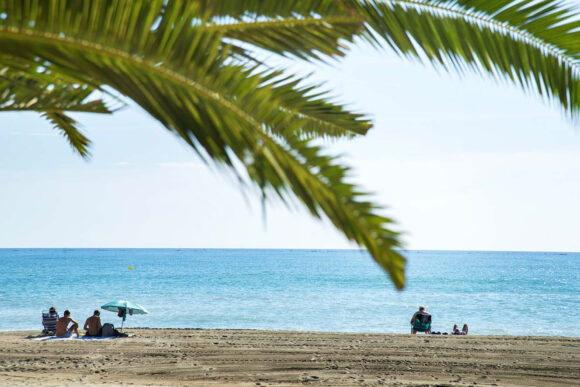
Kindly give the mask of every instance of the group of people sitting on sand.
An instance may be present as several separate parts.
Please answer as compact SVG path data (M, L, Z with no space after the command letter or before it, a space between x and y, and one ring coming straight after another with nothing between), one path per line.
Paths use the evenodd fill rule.
M431 332L431 316L426 310L425 306L420 306L418 311L414 313L411 319L411 333L415 334L418 332L423 332L433 334L441 334L441 332ZM457 324L454 325L451 334L454 335L468 335L468 325L465 323L460 331ZM443 333L443 335L447 335L447 333Z
M54 306L49 309L49 315L56 316L57 320L55 332L55 336L64 338L68 337L72 337L73 333L76 334L76 337L81 337L78 331L79 325L72 317L69 310L65 310L63 316L59 318L56 308ZM86 332L85 336L92 336L94 337L101 336L102 327L99 310L95 310L92 316L86 319L85 323L83 328Z

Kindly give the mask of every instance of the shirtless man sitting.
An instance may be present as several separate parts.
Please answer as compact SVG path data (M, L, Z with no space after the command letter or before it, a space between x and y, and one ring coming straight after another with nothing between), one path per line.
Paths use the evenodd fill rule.
M71 337L72 332L76 333L77 337L79 337L78 328L79 326L77 322L70 317L70 311L65 309L63 317L59 318L56 327L56 337ZM68 328L69 323L73 324L69 327Z
M93 316L89 317L86 321L83 329L86 330L86 336L99 336L101 331L102 325L100 319L100 314L99 310L95 310Z

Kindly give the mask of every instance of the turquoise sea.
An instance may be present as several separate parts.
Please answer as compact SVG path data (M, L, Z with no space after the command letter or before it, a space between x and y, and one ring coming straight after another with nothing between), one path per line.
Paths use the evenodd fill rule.
M73 317L82 324L95 308L115 299L126 299L142 304L151 314L130 316L124 325L131 327L229 328L283 330L408 333L410 316L422 303L433 316L433 328L437 331L450 331L454 323L468 323L472 334L579 336L578 311L580 307L580 253L444 251L408 251L407 285L404 291L396 291L388 278L366 253L358 250L135 249L0 249L0 331L40 329L41 311L55 304L60 312L70 308ZM113 313L102 310L102 321L120 325L120 319Z

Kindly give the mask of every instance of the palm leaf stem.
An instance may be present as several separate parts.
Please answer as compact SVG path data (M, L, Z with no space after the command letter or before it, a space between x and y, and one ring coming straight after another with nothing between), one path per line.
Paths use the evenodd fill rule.
M321 25L344 24L362 23L362 19L349 16L329 16L316 18L314 17L276 19L272 20L256 21L228 23L209 23L204 28L210 31L215 31L223 33L227 36L227 32L251 29L253 30L257 29L266 28L270 29L275 28L289 28L297 26Z

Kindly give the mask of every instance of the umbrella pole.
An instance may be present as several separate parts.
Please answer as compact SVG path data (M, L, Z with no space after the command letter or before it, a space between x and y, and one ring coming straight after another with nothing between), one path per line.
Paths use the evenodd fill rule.
M123 325L126 318L127 310L127 308L125 308L122 320L121 331L122 333L123 329Z

